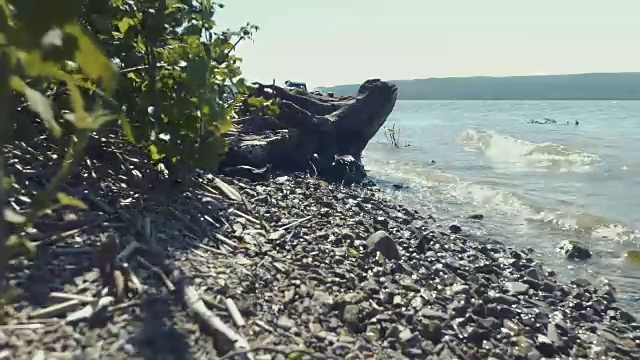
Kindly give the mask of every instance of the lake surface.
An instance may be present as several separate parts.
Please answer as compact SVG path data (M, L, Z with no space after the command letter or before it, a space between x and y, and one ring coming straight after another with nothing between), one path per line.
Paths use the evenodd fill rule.
M387 186L387 194L405 204L432 214L443 224L459 223L465 233L492 238L517 248L533 248L537 258L565 279L581 277L593 280L600 276L606 277L617 287L619 301L636 313L640 313L640 266L631 264L625 257L627 251L640 249L640 101L398 101L385 126L399 129L400 144L411 146L395 148L389 144L382 129L370 143L364 153L364 162L369 174L384 184L402 183L409 187L399 191ZM590 246L594 256L585 262L568 262L555 249L562 240L578 240ZM546 125L527 124L527 119L553 118L559 123ZM481 212L485 218L480 222L467 219L468 215Z

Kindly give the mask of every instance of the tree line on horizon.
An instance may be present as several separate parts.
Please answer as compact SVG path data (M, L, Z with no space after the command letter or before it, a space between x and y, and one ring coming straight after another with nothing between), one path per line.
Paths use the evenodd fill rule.
M391 80L390 82L398 86L398 100L405 100L640 100L640 73L593 73L591 74L497 77L458 77L405 80ZM346 84L330 87L322 87L318 89L323 92L332 92L338 96L353 95L357 90L360 84Z

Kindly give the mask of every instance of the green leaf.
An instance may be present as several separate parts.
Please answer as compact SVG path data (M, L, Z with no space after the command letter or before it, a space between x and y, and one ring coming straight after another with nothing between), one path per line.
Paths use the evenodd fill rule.
M260 97L251 97L247 99L248 104L252 107L260 107L265 105L266 101L264 98Z
M8 222L16 224L21 224L25 222L26 221L26 217L9 208L4 208L3 213L4 219Z
M293 351L287 355L287 360L296 360L304 358L305 355L309 355L311 353L308 351Z
M42 119L53 135L57 138L61 136L62 132L61 128L55 119L51 101L39 92L31 88L19 78L15 76L12 76L10 81L13 89L24 94L28 102L29 107L35 112L39 114Z
M118 72L116 67L102 51L89 37L79 25L75 24L67 24L64 28L65 32L69 33L75 36L78 42L78 46L75 55L75 61L83 71L85 75L97 83L109 93L115 88L116 76Z
M127 138L131 143L136 144L136 141L134 135L133 130L129 121L127 117L124 114L120 116L120 120L121 126Z
M135 23L134 19L126 17L117 22L118 30L119 28L120 33L124 34L128 29L130 26L135 24Z
M7 239L7 246L10 252L14 254L22 252L28 255L32 255L36 252L36 248L34 244L26 238L20 235L14 234Z
M152 144L148 146L148 149L152 160L155 161L162 159L164 156L160 154L158 149L156 145Z
M350 247L347 247L347 254L351 256L356 258L360 256L359 252L356 250Z
M61 192L58 192L56 196L61 205L77 207L88 211L88 207L82 201L78 199L68 195Z

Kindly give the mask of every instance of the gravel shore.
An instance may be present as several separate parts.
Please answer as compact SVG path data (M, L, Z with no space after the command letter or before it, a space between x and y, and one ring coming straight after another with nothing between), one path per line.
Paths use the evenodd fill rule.
M459 228L435 222L436 214L421 214L394 203L383 201L375 184L342 187L305 176L284 176L253 184L238 178L220 178L237 192L209 175L202 175L196 189L159 192L149 197L121 190L117 200L105 190L102 197L90 199L91 209L72 220L82 225L61 231L55 243L41 243L35 259L22 259L13 264L12 284L23 290L25 297L13 307L10 324L0 326L0 359L212 359L216 358L291 359L540 359L544 358L627 359L640 358L640 325L631 314L615 306L615 289L603 278L592 283L582 278L565 284L556 281L553 272L531 259L530 253L489 240L469 240ZM95 266L94 244L106 236L118 237L130 272L126 298L116 298L105 293ZM250 345L252 352L234 351L220 333L206 328L185 302L185 289L195 289L208 309ZM232 352L219 354L225 347Z

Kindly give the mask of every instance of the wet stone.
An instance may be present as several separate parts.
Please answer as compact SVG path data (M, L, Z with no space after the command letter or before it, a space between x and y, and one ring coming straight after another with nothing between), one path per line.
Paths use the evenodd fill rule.
M553 283L549 281L545 281L542 285L541 287L541 291L548 294L552 294L557 290L557 286Z
M477 328L473 328L468 334L466 340L472 343L480 344L484 341L489 340L491 336L491 332L489 330L485 329Z
M423 319L421 322L422 332L423 337L427 340L437 343L441 340L443 336L441 323L439 321Z
M523 294L529 291L529 286L521 282L508 282L507 284L506 282L506 287L509 292L516 294Z
M450 233L454 234L458 234L462 233L462 229L459 225L455 224L453 224L449 226L449 229Z
M356 326L358 323L360 309L358 305L350 304L346 306L345 307L343 311L343 317L342 317L345 324L349 326Z
M507 305L511 305L516 304L520 301L518 299L512 296L507 295L503 294L497 294L491 297L490 296L490 301L497 304Z
M476 214L472 214L468 216L469 219L476 220L483 220L485 215L477 213Z
M558 251L571 260L585 260L591 258L592 256L591 252L585 245L575 241L571 241L567 240L562 242L558 247Z
M400 344L404 347L409 347L414 345L418 343L420 339L420 337L417 333L413 333L409 328L404 328L398 335L398 340Z
M385 230L389 228L389 220L385 217L376 217L373 219L373 223L374 227L376 227Z
M401 258L400 253L397 246L395 242L386 232L382 231L378 231L370 236L367 240L367 246L369 252L378 252L382 254L386 259L391 260L400 260Z
M444 320L448 319L448 315L442 312L430 309L431 308L423 308L419 313L419 315L425 318L430 319L435 319Z
M544 357L551 358L555 356L557 352L556 349L555 345L550 341L550 339L543 335L538 334L536 338L536 348Z
M288 330L292 329L295 325L294 321L286 316L282 316L278 318L276 325L280 328L284 330Z
M537 281L542 281L544 278L544 274L542 270L536 267L533 267L525 271L525 276L526 276L531 279Z
M591 285L591 284L589 281L589 280L582 278L578 278L574 280L571 282L579 287L585 288Z

